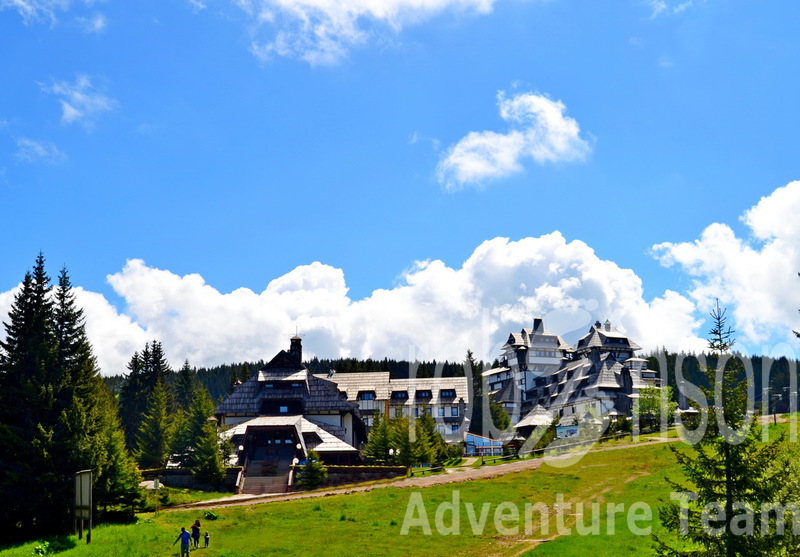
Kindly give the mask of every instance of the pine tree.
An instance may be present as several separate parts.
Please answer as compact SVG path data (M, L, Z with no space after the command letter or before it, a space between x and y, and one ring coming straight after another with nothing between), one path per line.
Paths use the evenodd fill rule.
M314 489L320 485L326 479L328 474L327 469L320 460L318 455L314 450L309 450L307 456L306 464L301 467L297 481L298 488L305 490Z
M394 454L391 459L394 464L410 467L419 462L418 454L417 456L414 445L415 431L407 416L398 416L391 419L389 429L391 446L394 450Z
M420 462L434 465L439 465L445 460L447 448L445 442L437 428L435 421L429 412L425 412L422 416L415 420L416 438L414 450Z
M59 480L52 475L55 467L49 453L53 429L59 413L56 406L56 391L51 378L55 356L50 280L44 269L44 257L39 253L33 271L26 273L20 290L16 295L9 313L9 322L5 323L6 339L0 343L0 446L4 447L0 453L0 492L3 496L4 504L0 509L3 524L13 525L15 529L4 532L3 537L14 538L26 537L53 526L53 519L60 515L60 504L51 497L52 493L48 488L52 483L59 489Z
M708 409L708 427L690 453L670 447L688 480L687 485L667 480L676 492L697 494L695 498L683 503L687 509L684 517L678 503L666 504L659 509L659 517L666 528L685 537L694 546L689 549L675 549L656 536L656 550L658 555L709 555L731 557L737 555L780 555L797 553L793 536L777 535L773 519L769 532L762 532L760 521L762 510L765 504L786 502L781 500L785 459L783 437L761 444L759 427L748 427L747 381L743 380L744 370L742 363L737 357L723 361L733 343L732 330L726 324L725 311L717 304L711 315L713 326L710 332L709 348L723 370L718 394L713 387L718 381L717 367L709 365L705 371L712 389L705 389L705 394L710 403ZM705 505L715 505L721 513L722 520L702 520ZM723 417L728 430L718 424L718 417Z
M173 449L181 465L185 467L192 467L197 464L195 452L205 433L204 429L209 420L213 415L215 407L207 390L200 386L195 389L193 398L183 421L177 429Z
M71 524L73 475L76 471L91 468L99 478L109 467L110 458L104 435L112 433L116 425L101 402L102 396L107 394L85 332L83 312L76 304L73 290L67 270L62 268L56 289L51 288L44 266L44 258L40 253L32 272L27 273L10 311L5 340L0 343L0 468L0 497L4 502L0 515L3 523L16 525L14 529L4 529L0 535L5 538L23 538L41 533L55 534L66 532ZM108 485L118 490L114 479Z
M103 428L101 434L101 443L104 450L104 465L98 470L94 480L94 497L97 508L105 512L112 510L119 512L131 511L135 502L139 495L139 483L141 478L135 461L128 450L122 428L119 419L116 405L109 391L105 390L95 401L103 416Z
M168 414L166 388L163 383L158 382L149 400L148 408L142 420L137 441L137 458L142 468L161 468L166 466L172 445L172 424Z
M203 425L199 436L195 443L193 459L194 463L194 467L193 471L194 475L201 483L216 487L220 486L225 478L225 469L223 462L220 442L215 423L207 419Z
M379 413L375 413L373 425L369 433L367 445L364 450L365 459L369 464L378 465L385 465L389 463L390 459L390 449L391 447L389 425L388 420Z
M483 435L484 407L483 384L483 379L481 367L476 360L471 350L468 349L464 366L465 371L471 379L471 392L469 397L472 402L472 411L469 431L479 435Z
M176 409L175 398L165 382L172 372L165 356L161 342L154 340L150 343L146 343L141 354L135 352L128 364L129 373L120 391L120 418L125 432L126 440L130 449L135 450L137 446L141 421L148 408L150 398L158 385L163 388L168 411L173 413Z
M196 375L196 371L190 367L188 360L186 360L180 370L178 371L174 386L176 402L179 410L188 411L196 390L200 386Z

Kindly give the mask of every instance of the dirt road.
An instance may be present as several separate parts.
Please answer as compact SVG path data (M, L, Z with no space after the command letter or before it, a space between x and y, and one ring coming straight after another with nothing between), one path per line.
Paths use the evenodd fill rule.
M371 491L387 487L404 488L423 488L431 486L465 482L481 479L492 478L523 471L537 469L545 461L552 458L563 459L572 458L573 453L559 456L520 460L502 464L477 468L467 467L449 468L447 473L422 476L407 477L385 482L339 488L283 494L255 495L233 495L229 497L170 508L162 511L172 511L188 509L209 509L236 506L247 506L282 501L314 498ZM664 439L654 436L650 441L609 447L596 446L590 452L620 450L677 440L676 438Z

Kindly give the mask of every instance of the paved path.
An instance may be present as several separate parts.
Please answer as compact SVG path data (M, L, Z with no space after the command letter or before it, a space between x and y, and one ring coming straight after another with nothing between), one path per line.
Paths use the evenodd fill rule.
M234 495L225 498L172 507L162 511L172 511L201 508L206 509L269 503L271 502L314 498L371 491L377 489L389 487L402 488L418 488L492 478L523 471L537 469L545 461L551 459L566 459L574 457L576 453L567 453L559 456L520 460L491 466L457 468L448 473L423 476L406 477L384 482L348 487L284 494L256 495ZM589 452L598 452L623 449L679 440L675 438L648 437L649 441L632 444L605 447L601 446L592 448Z

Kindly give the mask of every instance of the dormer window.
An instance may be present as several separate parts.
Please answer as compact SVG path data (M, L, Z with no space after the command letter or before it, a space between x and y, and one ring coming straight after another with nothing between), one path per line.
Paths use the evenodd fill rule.
M417 399L430 400L432 397L432 391L430 390L417 390L415 395Z
M391 395L391 399L394 400L406 400L408 399L408 395L407 391L392 391Z
M373 391L359 391L357 397L358 400L375 400L375 392Z
M456 397L456 390L454 389L443 389L441 390L440 391L440 398L446 399L449 398L451 399Z

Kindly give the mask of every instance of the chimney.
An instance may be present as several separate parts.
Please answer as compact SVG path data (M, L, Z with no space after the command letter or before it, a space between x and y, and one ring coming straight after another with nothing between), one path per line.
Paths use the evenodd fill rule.
M302 351L301 338L298 336L293 336L290 340L290 344L289 355L294 359L300 364L302 364Z
M544 331L543 326L543 322L542 318L536 317L538 318L534 318L533 325L534 334L535 333L543 333Z

